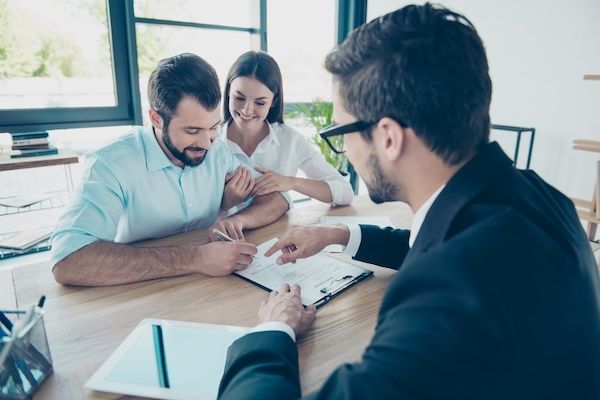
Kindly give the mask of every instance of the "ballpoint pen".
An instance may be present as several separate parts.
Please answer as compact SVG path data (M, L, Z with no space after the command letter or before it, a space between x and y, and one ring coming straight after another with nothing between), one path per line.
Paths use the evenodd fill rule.
M234 242L236 241L225 233L216 228L212 228L212 233L220 239L224 241Z
M40 308L42 308L44 304L46 299L45 295L42 295L39 300L37 306Z
M235 240L226 234L216 228L212 228L212 233L220 239L224 241L235 242ZM285 249L289 251L290 252L296 250L296 246L292 244ZM256 256L252 256L253 259Z
M216 228L212 228L212 233L220 239L220 240L230 242L234 242L236 241L225 233ZM256 256L251 256L254 261L255 257Z

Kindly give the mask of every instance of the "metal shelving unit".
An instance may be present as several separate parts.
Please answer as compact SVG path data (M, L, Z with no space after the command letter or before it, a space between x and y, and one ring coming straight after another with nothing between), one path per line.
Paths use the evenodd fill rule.
M58 155L30 157L19 159L10 159L7 153L0 153L0 172L24 169L64 165L65 178L67 183L66 190L55 191L40 193L29 193L25 197L39 197L30 204L23 206L12 206L5 204L0 204L0 224L3 228L0 232L0 240L5 239L17 233L27 230L48 227L53 227L56 220L56 213L68 204L73 187L73 180L70 166L79 162L78 156L70 152L61 151ZM50 246L49 240L44 240L23 250L0 248L0 260L32 253L49 250ZM22 196L0 196L0 201L18 203L15 199ZM36 218L33 224L31 218Z
M42 214L46 214L51 211L60 209L67 205L71 195L70 191L57 191L44 194L45 199L25 207L12 207L0 205L0 223L13 225L15 227L22 227L18 220L27 213L32 217L41 217ZM0 260L18 256L28 254L49 250L50 246L49 240L47 239L23 250L19 250L4 248L0 248ZM3 232L0 233L0 241L9 237L21 231L23 229L16 229L15 231ZM0 202L7 199L9 200L12 198L0 198ZM48 227L53 226L49 224Z

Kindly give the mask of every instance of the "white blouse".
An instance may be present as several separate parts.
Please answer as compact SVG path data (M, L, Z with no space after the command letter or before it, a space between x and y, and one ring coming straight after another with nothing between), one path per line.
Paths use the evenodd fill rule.
M256 167L263 167L285 176L296 176L299 169L303 171L307 179L324 181L329 185L333 201L331 205L346 205L351 203L354 195L351 185L336 169L332 167L316 149L297 131L289 125L278 123L268 124L269 134L258 145L252 155L248 157L238 145L227 138L228 122L219 127L220 135L227 143L232 151L241 162Z

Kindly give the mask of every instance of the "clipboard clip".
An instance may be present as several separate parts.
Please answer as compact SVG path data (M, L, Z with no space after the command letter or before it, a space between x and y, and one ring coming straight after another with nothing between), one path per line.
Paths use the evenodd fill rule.
M327 285L320 289L321 293L325 294L323 298L314 303L315 307L318 309L322 306L326 304L334 297L343 291L350 286L367 278L373 275L372 271L367 271L355 276L347 275L337 279L332 279Z
M320 292L324 294L331 294L331 292L335 290L336 286L334 286L337 282L338 286L342 284L345 280L355 278L351 275L346 275L342 277L337 279L331 279L329 283L325 286L320 289Z

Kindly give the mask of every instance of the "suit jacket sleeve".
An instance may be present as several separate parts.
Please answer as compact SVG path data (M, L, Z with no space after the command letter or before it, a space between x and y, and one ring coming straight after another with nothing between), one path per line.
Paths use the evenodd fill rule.
M300 389L298 359L298 353L296 345L289 335L280 331L265 331L246 335L234 342L229 348L225 370L220 385L218 399L225 399L297 399L301 397Z
M354 259L389 268L399 269L402 264L409 249L408 243L409 239L410 231L401 229L385 228L380 228L374 225L360 225L362 238L359 249Z
M479 300L474 287L470 286L470 280L458 279L454 274L461 274L455 267L463 254L458 252L454 255L429 254L406 266L398 273L403 275L403 279L394 279L382 303L382 310L374 336L359 363L345 364L336 369L319 390L309 395L307 399L347 399L478 398L514 398L519 389L501 382L516 382L510 375L517 373L512 339L505 326L499 323L500 318L489 318L495 308ZM297 361L297 352L293 343L284 333L262 332L245 336L231 346L220 393L222 399L291 399L300 396ZM472 264L481 265L481 259L476 259Z

